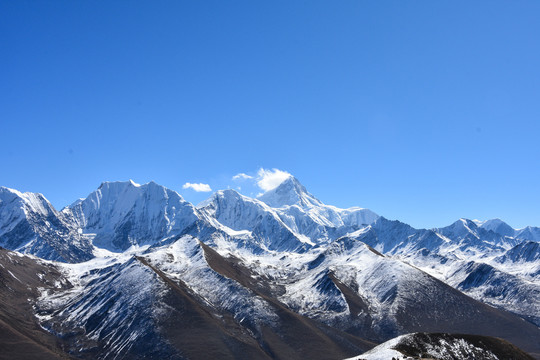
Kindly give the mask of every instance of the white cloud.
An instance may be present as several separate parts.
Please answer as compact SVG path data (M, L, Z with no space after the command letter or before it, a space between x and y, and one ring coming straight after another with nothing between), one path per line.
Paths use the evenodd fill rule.
M190 188L197 192L211 192L212 190L208 184L198 183L189 183L189 182L182 185L183 189L187 189Z
M277 169L268 170L263 168L260 168L257 174L258 175L256 180L258 185L262 190L267 191L271 190L275 188L288 178L292 176L290 173Z
M253 176L248 175L244 173L240 173L232 177L232 180L240 180L253 179Z

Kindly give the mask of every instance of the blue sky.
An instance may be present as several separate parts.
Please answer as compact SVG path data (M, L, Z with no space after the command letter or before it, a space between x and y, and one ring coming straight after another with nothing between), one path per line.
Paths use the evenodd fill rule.
M239 172L256 176L259 169L280 169L293 174L321 201L341 207L363 206L392 219L399 219L417 227L442 227L461 217L484 219L499 217L513 226L540 225L540 14L539 1L307 1L58 1L52 2L0 1L0 185L44 194L58 209L96 189L103 180L132 180L143 183L153 180L180 192L187 200L197 203L210 194L182 188L185 183L207 184L214 190L240 185L230 179ZM258 191L252 182L249 192Z

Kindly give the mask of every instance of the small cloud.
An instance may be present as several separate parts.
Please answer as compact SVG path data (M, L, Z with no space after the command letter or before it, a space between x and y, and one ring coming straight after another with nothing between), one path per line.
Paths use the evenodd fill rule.
M208 184L198 183L189 183L189 182L182 185L183 189L187 189L190 188L197 192L211 192L212 190Z
M232 180L240 180L253 179L253 176L248 175L244 173L240 173L232 177Z
M290 173L275 168L271 170L266 170L268 169L260 168L257 174L258 175L256 180L258 185L262 190L267 191L274 189L287 179L292 176Z

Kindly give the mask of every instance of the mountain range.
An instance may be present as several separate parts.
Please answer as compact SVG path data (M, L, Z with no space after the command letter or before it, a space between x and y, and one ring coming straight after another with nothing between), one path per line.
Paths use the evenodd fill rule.
M95 191L58 212L43 195L0 187L0 309L1 347L8 349L0 358L167 359L245 358L256 359L342 359L359 355L389 340L394 348L409 333L407 341L422 349L444 342L460 344L444 350L452 354L476 346L494 354L516 347L515 358L540 357L540 227L513 228L499 219L484 221L460 219L445 228L417 229L399 221L387 219L361 207L342 209L322 203L292 176L273 189L254 199L229 189L219 191L195 207L176 192L152 182L142 185L132 182L104 182ZM504 347L491 337L504 339Z

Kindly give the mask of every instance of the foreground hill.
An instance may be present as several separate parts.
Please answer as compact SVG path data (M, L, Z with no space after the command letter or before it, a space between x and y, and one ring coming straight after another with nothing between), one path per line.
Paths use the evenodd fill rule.
M363 354L347 360L386 360L423 359L446 360L480 359L487 360L509 359L516 360L533 360L531 356L509 343L501 339L483 336L458 334L432 333L414 333L400 336L386 342Z

